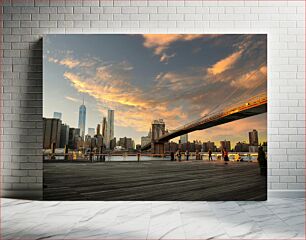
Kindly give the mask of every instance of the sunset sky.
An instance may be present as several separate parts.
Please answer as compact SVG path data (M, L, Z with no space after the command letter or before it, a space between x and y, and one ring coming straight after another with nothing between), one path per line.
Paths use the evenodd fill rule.
M62 121L73 127L78 127L78 110L84 96L87 109L86 130L90 127L94 127L102 121L103 116L107 116L107 109L115 109L115 137L132 137L136 143L140 143L140 137L148 134L152 120L157 119L164 119L167 129L172 130L213 111L217 111L233 105L238 102L260 93L266 92L267 84L267 40L266 35L193 35L188 34L146 35L137 35L102 34L100 35L49 35L44 38L44 117L53 117L53 112L63 112ZM239 141L248 141L248 132L256 128L259 132L260 141L266 141L267 127L267 114L255 116L209 129L195 132L189 134L189 140L218 141L226 139L233 141L232 145Z

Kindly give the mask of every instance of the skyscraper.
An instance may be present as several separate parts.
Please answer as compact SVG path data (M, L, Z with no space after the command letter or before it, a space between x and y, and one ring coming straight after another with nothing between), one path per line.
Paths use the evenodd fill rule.
M83 99L83 103L79 108L79 118L78 127L80 130L80 135L83 139L84 138L85 132L86 116L86 108L84 104L84 100Z
M249 132L249 144L252 146L257 146L259 145L258 138L258 134L257 130L254 129L252 132Z
M101 132L103 139L103 146L104 144L106 148L108 145L107 146L108 141L107 140L107 122L106 117L103 117L102 125L102 129L101 131L103 132Z
M53 114L53 118L61 120L62 116L62 113L60 112L54 112Z
M107 130L107 145L110 149L110 142L114 137L114 110L109 109L108 112Z
M104 138L106 138L107 134L107 122L106 117L103 117L102 126L102 133L101 133Z
M67 145L68 145L69 137L69 126L65 124L61 124L60 139L60 148L64 148L66 144Z
M61 120L53 118L43 118L43 148L46 149L51 149L53 144L54 144L55 149L60 147L60 143L61 125L62 124Z
M101 125L99 124L97 124L96 131L96 135L101 135Z
M93 128L88 128L88 135L91 135L89 136L94 137L95 133L95 129Z

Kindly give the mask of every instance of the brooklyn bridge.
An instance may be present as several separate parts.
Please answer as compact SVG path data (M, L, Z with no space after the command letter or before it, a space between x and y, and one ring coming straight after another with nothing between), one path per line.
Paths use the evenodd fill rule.
M152 141L141 148L142 151L149 150L154 154L164 154L164 143L172 139L185 134L195 131L202 130L214 127L223 124L227 123L241 119L253 116L267 112L267 97L266 93L262 93L247 99L239 102L233 106L227 107L218 111L214 111L198 119L184 125L178 128L173 131L167 132L161 129L155 129L157 128L153 122L152 125Z

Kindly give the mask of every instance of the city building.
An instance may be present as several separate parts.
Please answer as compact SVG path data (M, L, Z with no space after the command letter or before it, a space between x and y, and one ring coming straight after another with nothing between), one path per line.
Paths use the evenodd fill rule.
M231 151L231 145L230 141L224 140L225 141L220 141L220 144L221 150L224 149L228 150L226 151Z
M86 149L87 149L91 147L91 137L88 133L86 136L85 134L84 147Z
M178 149L178 144L176 142L170 141L172 142L168 142L164 144L165 153L166 152L171 152L175 153Z
M135 149L134 144L134 142L132 138L123 137L125 138L120 138L118 142L118 146L120 146L125 149L129 150L133 150Z
M54 112L53 114L53 118L61 120L62 118L62 113L60 112Z
M114 138L110 140L110 148L111 150L115 149L117 145L116 144L116 139L114 136Z
M254 129L252 132L249 132L249 142L250 146L258 146L259 144L258 138L258 134L257 130Z
M106 137L107 135L107 122L106 117L103 117L102 126L102 133L101 133L103 137Z
M188 134L185 134L180 136L180 140L181 144L189 143L188 142Z
M257 153L258 151L258 146L251 146L250 144L249 148L249 152L253 153Z
M106 148L107 144L107 121L106 117L103 117L102 123L102 127L101 132L103 139L103 146L104 144Z
M97 124L96 131L96 135L101 135L101 125L99 124Z
M235 148L235 152L248 152L249 150L249 144L248 144L244 142L238 142L237 144L236 142Z
M61 125L62 123L60 119L50 118L43 118L43 147L44 149L59 148L60 146L60 141Z
M60 139L60 146L58 147L63 148L66 146L68 146L69 136L69 126L65 124L61 124Z
M94 137L95 133L95 129L93 128L88 128L88 135L92 137Z
M217 149L214 142L213 142L207 141L209 142L203 142L201 151L204 152L208 152L210 149L212 152L216 152L217 150Z
M142 147L150 143L151 143L152 137L152 133L150 128L148 135L146 136L141 137L141 147Z
M80 129L76 128L69 128L69 132L68 145L69 149L76 149L77 147L77 142L79 141L80 135Z
M101 134L95 136L96 141L96 145L99 151L102 146L103 148L103 138Z
M109 109L108 112L107 129L107 142L108 148L111 148L110 143L111 140L114 139L114 110Z
M80 130L80 135L83 139L85 135L86 118L86 106L84 105L84 101L83 99L83 103L79 108L79 118L78 127Z

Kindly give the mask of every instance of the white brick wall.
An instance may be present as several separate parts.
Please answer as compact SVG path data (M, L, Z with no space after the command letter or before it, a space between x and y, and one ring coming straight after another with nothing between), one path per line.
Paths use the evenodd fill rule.
M41 36L50 33L145 33L149 32L176 33L268 33L268 67L269 71L268 90L269 104L268 108L269 172L269 190L305 190L304 170L305 166L305 20L305 10L304 1L203 1L193 0L189 1L179 0L160 1L152 0L74 0L61 1L53 0L2 0L3 42L1 49L3 55L2 76L2 85L1 142L2 196L13 197L27 197L40 198L42 193L42 158L41 154L42 140L42 47Z

